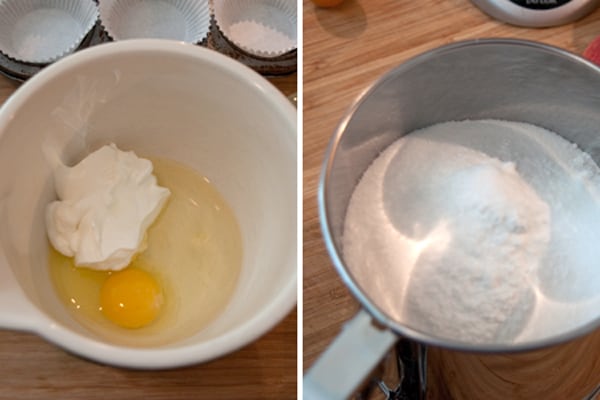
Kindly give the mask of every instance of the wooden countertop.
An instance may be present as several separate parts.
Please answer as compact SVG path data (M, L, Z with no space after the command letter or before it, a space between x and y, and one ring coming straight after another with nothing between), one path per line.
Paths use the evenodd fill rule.
M32 334L0 330L0 399L141 399L145 400L158 399L291 399L296 398L297 388L297 313L294 309L286 318L271 331L257 341L232 354L201 365L166 371L132 371L97 364L71 355ZM270 79L286 96L296 92L297 74ZM0 105L19 87L0 74Z
M304 25L303 62L303 172L304 176L303 201L303 368L307 370L338 333L343 323L355 315L360 306L342 283L334 269L324 246L319 225L316 194L320 170L327 144L338 123L355 98L377 78L393 67L420 53L448 43L475 38L504 37L529 39L561 47L580 54L593 39L600 34L600 9L574 23L556 28L538 29L519 28L496 21L484 14L467 0L346 0L339 8L325 9L316 8L309 0L304 0L303 20ZM592 354L600 354L599 345Z

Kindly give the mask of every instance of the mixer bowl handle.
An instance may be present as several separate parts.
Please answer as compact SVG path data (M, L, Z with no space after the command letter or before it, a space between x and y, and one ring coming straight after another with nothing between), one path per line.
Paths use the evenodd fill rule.
M392 331L375 325L370 315L362 309L356 316L345 324L342 331L328 348L319 358L304 377L303 387L304 399L309 400L340 400L349 398L357 389L368 375L379 363L398 339Z

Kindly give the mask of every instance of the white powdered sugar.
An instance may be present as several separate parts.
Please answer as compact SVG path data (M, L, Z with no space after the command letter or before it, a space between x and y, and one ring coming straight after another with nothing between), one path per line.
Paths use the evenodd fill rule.
M347 211L343 241L344 259L354 278L377 306L399 323L443 339L475 343L503 343L536 340L568 331L600 317L600 249L600 208L598 204L600 189L600 170L588 155L554 133L532 125L505 121L484 120L441 123L412 133L391 144L369 167L354 191Z

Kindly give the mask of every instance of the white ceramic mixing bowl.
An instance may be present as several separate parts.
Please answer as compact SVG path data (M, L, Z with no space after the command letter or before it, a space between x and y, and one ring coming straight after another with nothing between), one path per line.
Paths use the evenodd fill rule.
M216 52L195 46L169 41L143 39L101 45L74 54L48 67L19 88L0 110L0 327L34 332L69 351L100 362L131 368L167 368L202 362L235 350L264 334L290 312L296 303L297 283L297 172L296 110L280 92L261 76L239 63ZM51 173L42 148L58 149L64 162L71 165L90 151L112 141L123 149L176 160L190 166L210 178L235 212L242 232L244 253L242 269L237 288L226 310L209 326L186 340L155 348L129 348L108 343L76 322L59 300L49 276L47 261L48 247L43 216L46 204L55 197Z

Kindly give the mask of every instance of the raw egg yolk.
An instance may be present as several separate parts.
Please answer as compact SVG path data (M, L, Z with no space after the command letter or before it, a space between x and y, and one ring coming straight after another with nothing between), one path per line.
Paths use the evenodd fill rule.
M129 267L123 270L111 274L102 286L100 296L100 303L103 314L111 321L120 326L133 329L145 326L155 320L158 315L163 302L163 297L159 286L153 277L145 271L135 268Z

